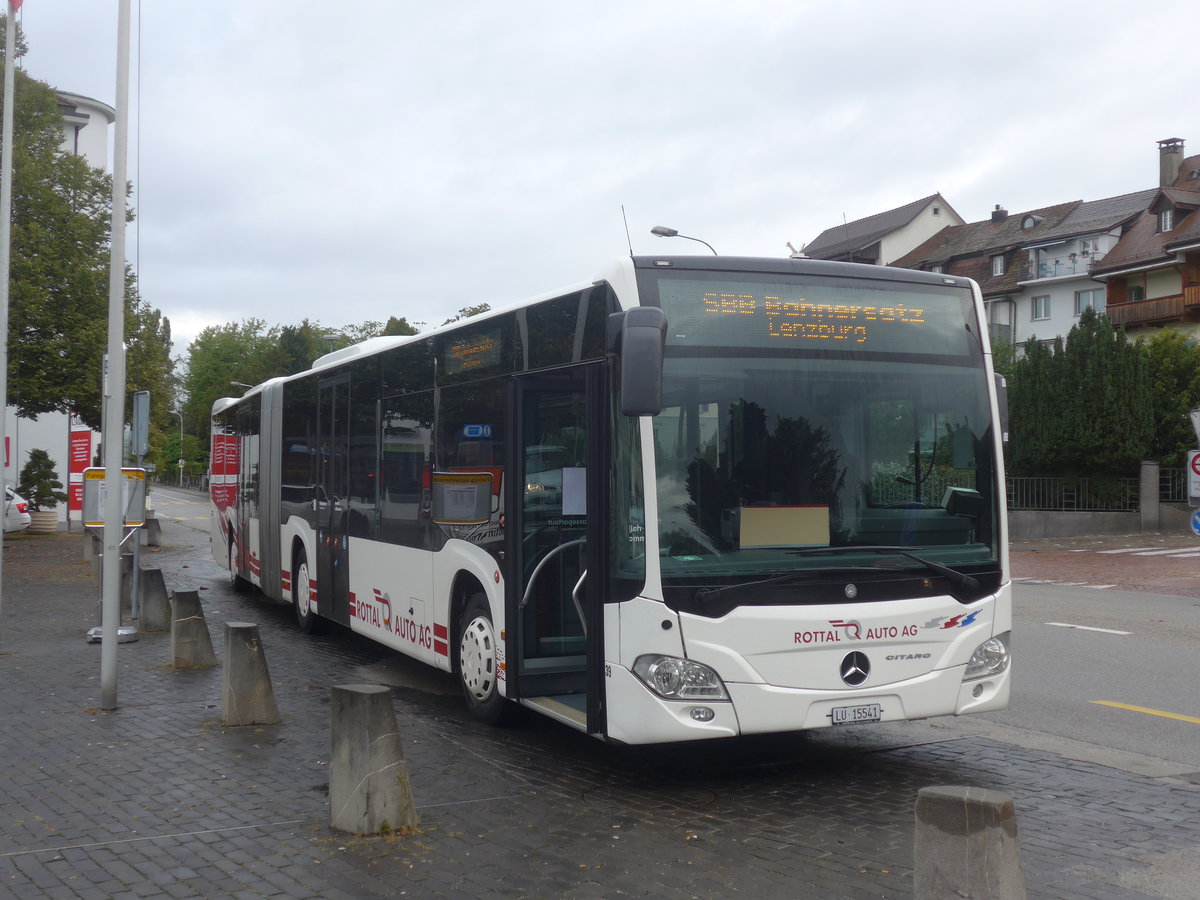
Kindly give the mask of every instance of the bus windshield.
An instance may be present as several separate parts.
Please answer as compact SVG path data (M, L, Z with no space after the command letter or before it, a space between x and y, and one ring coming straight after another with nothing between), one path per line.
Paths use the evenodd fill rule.
M967 572L998 568L998 511L993 437L985 362L970 289L923 281L873 280L671 270L644 273L641 295L657 298L669 321L663 387L663 411L653 420L663 587L737 583L784 574L854 569L871 572L921 569L922 560Z

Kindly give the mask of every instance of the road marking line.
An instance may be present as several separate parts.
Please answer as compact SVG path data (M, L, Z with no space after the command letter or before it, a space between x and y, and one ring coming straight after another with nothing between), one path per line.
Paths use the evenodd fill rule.
M1133 632L1115 630L1088 626L1056 622L1047 622L1046 625L1077 630L1082 630L1119 635L1129 635Z
M1089 585L1096 589L1107 589L1117 586L1114 584L1105 584L1103 585Z
M1138 552L1134 555L1143 556L1152 556L1174 554L1182 552L1180 548L1172 548L1174 549L1162 550L1158 550L1147 552Z
M1200 724L1200 718L1159 710L1110 701L1088 701L1094 704L1100 705L1162 717L1186 722L1194 724Z
M1187 558L1200 557L1200 551L1188 551L1186 552L1181 552L1176 554L1171 558Z
M1135 547L1133 548L1126 548L1103 550L1095 551L1101 554L1111 554L1130 553L1157 549L1154 547Z

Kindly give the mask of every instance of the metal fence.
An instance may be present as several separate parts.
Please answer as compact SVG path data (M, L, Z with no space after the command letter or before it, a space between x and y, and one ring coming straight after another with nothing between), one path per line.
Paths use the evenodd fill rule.
M1007 501L1010 509L1071 511L1135 511L1139 509L1139 479L1135 477L1107 478L1009 477L1007 481Z
M1177 502L1181 503L1188 502L1186 469L1176 468L1171 469L1161 468L1159 474L1159 502Z

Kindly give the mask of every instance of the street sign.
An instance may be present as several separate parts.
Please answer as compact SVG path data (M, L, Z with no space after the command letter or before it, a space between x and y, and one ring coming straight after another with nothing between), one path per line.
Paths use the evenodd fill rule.
M1200 536L1200 510L1198 510L1192 514L1190 521L1190 525L1193 532L1198 536Z
M1186 473L1187 477L1187 488L1189 505L1193 507L1200 507L1200 450L1189 451Z

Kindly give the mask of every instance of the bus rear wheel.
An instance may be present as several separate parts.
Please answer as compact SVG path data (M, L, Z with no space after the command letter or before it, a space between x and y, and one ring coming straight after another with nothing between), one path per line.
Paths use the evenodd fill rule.
M507 710L507 703L498 690L498 650L496 637L485 595L477 591L469 599L461 615L457 646L456 667L468 710L473 717L487 724L497 724L503 719Z
M298 627L303 632L307 634L319 633L322 629L322 620L313 608L311 584L308 563L305 555L301 553L297 560L293 582L293 607Z

